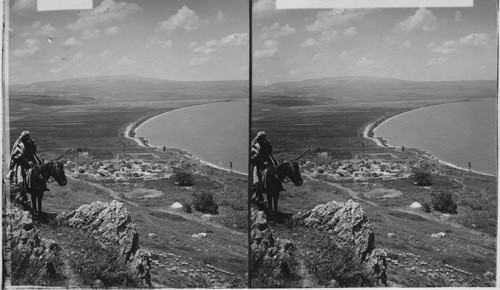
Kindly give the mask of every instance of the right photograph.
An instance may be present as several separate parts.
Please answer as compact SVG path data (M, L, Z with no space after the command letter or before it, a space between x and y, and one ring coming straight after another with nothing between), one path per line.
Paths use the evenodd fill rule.
M252 80L250 160L251 229L250 234L250 287L255 288L367 287L378 286L401 287L492 287L496 285L497 199L497 36L497 1L475 1L471 7L436 7L344 9L277 9L274 0L252 0Z

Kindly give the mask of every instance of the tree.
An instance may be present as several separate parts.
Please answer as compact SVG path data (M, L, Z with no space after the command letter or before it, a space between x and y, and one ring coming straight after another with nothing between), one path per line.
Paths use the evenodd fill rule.
M422 186L428 186L432 185L432 179L431 174L423 171L419 171L415 173L412 178L414 182L415 185Z
M453 200L452 198L452 194L449 192L441 191L443 192L437 192L439 193L433 195L432 204L434 209L443 213L446 213L457 214L457 206Z
M203 192L195 194L194 193L193 203L194 209L201 212L205 213L218 214L218 206L215 202L213 198L213 194L212 193L203 191Z
M178 172L173 175L172 178L175 184L179 186L191 186L194 184L194 180L192 175L186 172Z

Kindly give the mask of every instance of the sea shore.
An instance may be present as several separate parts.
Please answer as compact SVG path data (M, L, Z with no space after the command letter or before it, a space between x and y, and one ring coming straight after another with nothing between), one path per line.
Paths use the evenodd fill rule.
M142 137L137 137L135 130L141 125L151 119L160 115L164 114L180 109L186 108L189 106L184 106L186 107L182 107L172 110L170 110L160 113L149 116L145 116L127 125L124 131L124 137L128 139L132 140L141 147L152 148L159 150L164 146L156 146L149 144L148 140ZM182 148L174 148L183 151L191 158L195 158L201 163L212 168L228 172L231 172L242 175L248 175L245 173L234 170L231 170L214 164L207 161L201 159L197 157L191 153L186 151Z
M376 128L386 121L397 116L404 114L408 112L426 107L440 105L448 103L453 103L458 101L452 101L454 102L439 103L441 104L426 105L421 107L408 110L400 113L382 117L367 124L363 129L363 137L372 141L379 147L392 148L398 148L390 144L381 136L377 137L375 136L374 131ZM430 158L438 160L440 164L460 170L468 172L469 170L466 168L455 165L449 162L444 161L438 158L436 158L427 152L424 151ZM495 177L495 175L473 170L469 171L482 175ZM467 102L471 100L465 100L460 102ZM423 151L418 148L413 148L421 151Z

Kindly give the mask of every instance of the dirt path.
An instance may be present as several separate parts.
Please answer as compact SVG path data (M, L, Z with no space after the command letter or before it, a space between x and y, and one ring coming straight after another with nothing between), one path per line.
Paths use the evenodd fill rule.
M298 266L299 275L303 278L300 282L301 288L319 288L319 286L314 276L310 273L305 264L304 258L300 253L298 258L299 268Z

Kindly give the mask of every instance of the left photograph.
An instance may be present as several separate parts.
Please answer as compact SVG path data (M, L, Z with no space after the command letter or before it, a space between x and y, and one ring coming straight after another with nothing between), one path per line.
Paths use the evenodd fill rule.
M248 210L247 199L248 177L249 97L249 2L244 0L181 1L95 0L91 9L39 11L36 0L11 0L4 3L3 83L3 211L3 286L41 286L83 288L125 287L130 288L248 288Z

